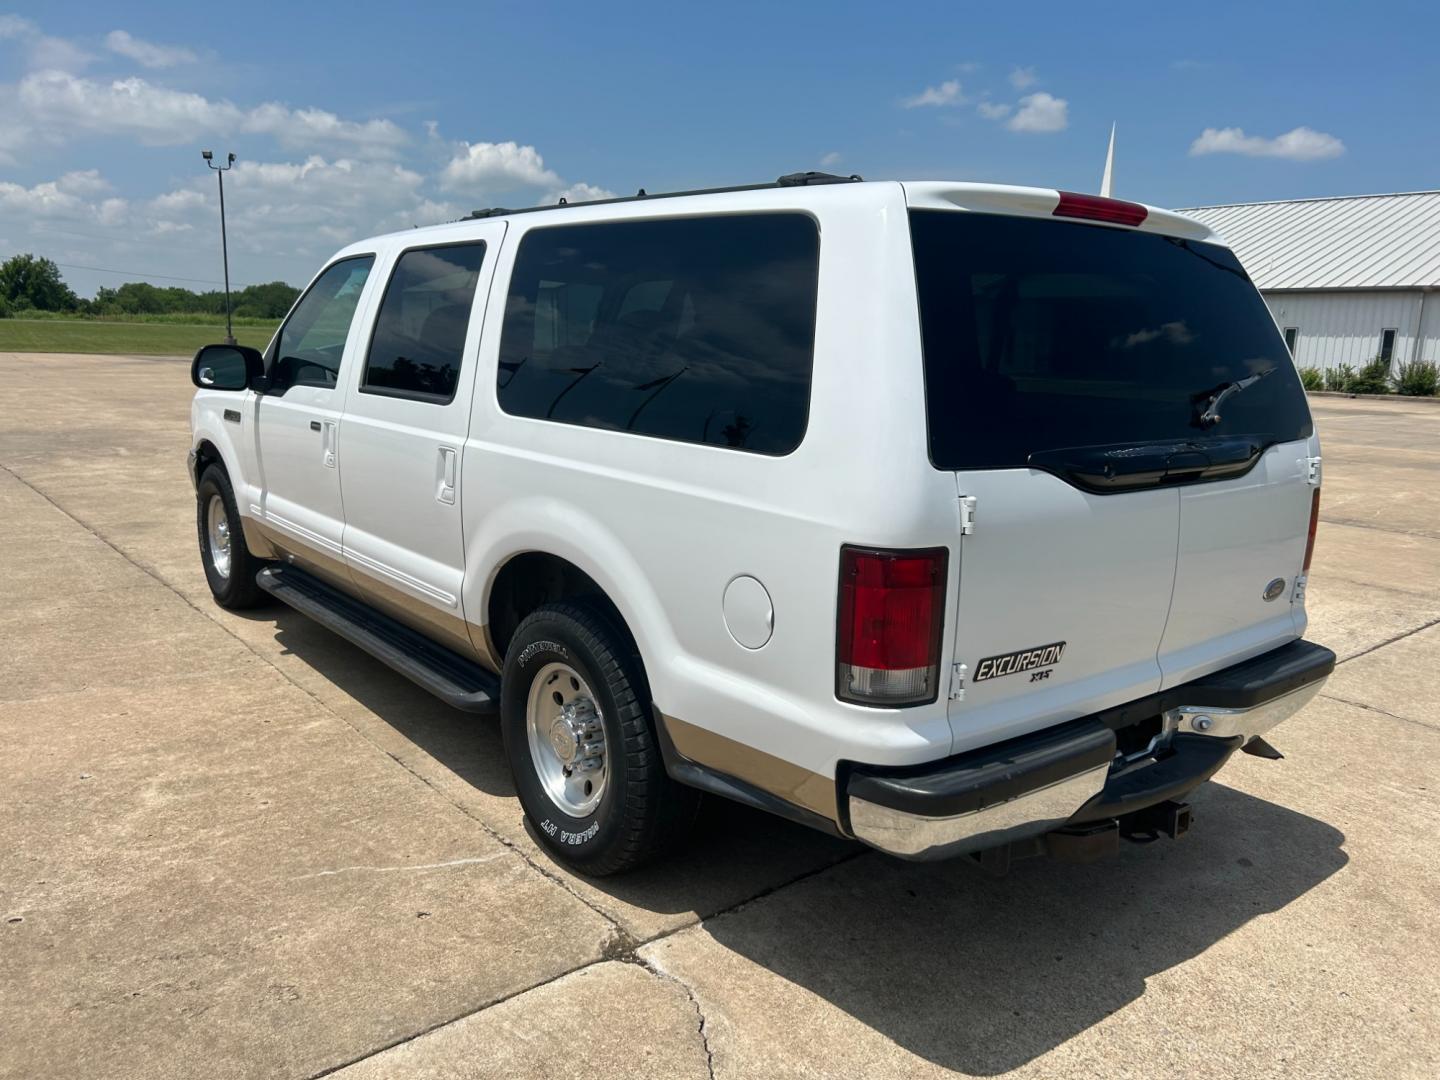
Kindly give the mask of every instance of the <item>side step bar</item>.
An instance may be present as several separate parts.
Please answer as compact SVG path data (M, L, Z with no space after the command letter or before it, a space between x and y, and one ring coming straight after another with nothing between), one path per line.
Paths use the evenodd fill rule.
M313 575L292 566L269 566L257 575L257 584L266 592L324 626L457 709L473 712L490 712L498 707L500 679L474 661L459 655L371 607L335 589Z

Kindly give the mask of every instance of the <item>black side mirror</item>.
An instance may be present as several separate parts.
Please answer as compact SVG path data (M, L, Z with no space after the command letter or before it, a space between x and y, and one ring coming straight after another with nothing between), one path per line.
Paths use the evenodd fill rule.
M191 371L192 384L201 389L228 391L242 391L250 387L253 381L263 377L264 365L262 354L257 349L236 345L205 345L198 350L192 362Z

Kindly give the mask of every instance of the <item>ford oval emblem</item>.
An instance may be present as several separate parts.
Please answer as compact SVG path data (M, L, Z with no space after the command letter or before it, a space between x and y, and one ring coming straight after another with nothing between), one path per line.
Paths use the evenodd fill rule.
M1285 590L1286 582L1284 578L1276 578L1269 582L1265 588L1262 595L1264 600L1267 602L1275 601Z

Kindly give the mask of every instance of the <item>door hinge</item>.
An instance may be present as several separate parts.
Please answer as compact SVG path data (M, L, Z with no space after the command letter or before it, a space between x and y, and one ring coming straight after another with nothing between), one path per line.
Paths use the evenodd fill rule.
M952 663L949 697L950 700L964 700L964 685L968 672L967 664L962 663Z
M977 499L973 496L961 496L959 500L960 512L960 535L971 535L974 531Z
M1312 486L1319 486L1321 483L1321 457L1315 456L1306 458L1307 472L1307 483Z

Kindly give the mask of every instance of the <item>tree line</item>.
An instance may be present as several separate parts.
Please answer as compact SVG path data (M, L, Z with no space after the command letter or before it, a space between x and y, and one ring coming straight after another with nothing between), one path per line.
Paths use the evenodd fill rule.
M82 317L170 314L224 315L226 295L220 289L201 292L174 286L159 287L145 282L129 282L114 288L101 287L93 299L79 298L65 282L58 267L51 259L20 253L0 263L0 318L23 318L27 312L70 313ZM279 319L286 314L300 293L296 287L278 281L231 290L232 311L236 317Z

